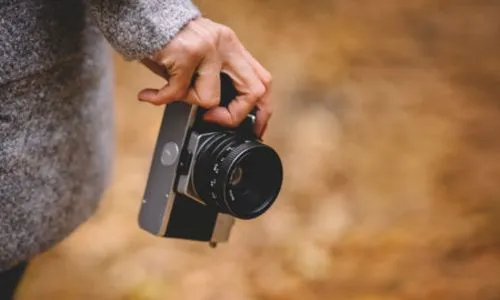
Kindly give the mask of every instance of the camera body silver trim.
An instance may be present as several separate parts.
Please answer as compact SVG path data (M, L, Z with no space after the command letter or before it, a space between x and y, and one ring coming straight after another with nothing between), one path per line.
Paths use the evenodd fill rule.
M195 120L198 107L181 102L172 102L165 107L146 184L144 195L139 211L138 222L142 229L156 236L166 236L167 228L175 201L186 201L186 199L178 199L177 195L181 194L188 197L194 201L205 204L201 199L199 199L191 181L195 159L196 151L200 146L200 141L203 136L191 131ZM211 244L227 241L236 219L228 214L218 213L210 241ZM189 163L187 175L179 174L178 169L183 158L182 153L185 148L192 155Z
M177 191L182 194L204 205L206 205L203 201L199 196L194 187L193 178L194 167L196 160L196 154L201 146L201 139L205 136L210 134L200 134L193 132L190 136L186 149L191 158L189 163L188 170L187 174L180 174L177 186Z

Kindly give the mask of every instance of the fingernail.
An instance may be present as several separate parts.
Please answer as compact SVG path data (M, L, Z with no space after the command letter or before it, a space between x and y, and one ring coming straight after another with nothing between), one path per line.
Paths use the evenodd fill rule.
M157 93L157 91L150 89L145 89L141 91L140 91L138 95L138 97L143 99L155 97Z

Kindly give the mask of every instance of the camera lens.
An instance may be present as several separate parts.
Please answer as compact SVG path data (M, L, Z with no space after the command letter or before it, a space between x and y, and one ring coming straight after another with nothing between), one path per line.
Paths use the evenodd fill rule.
M208 204L216 205L222 212L227 213L241 219L251 219L257 217L267 211L274 202L281 188L283 173L281 161L277 153L270 147L252 139L245 139L232 133L218 132L211 135L203 144L197 155L193 177L195 189L202 199Z

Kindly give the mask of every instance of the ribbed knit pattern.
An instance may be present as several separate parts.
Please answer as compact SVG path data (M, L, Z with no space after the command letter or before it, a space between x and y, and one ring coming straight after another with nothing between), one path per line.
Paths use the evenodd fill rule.
M66 237L93 214L108 183L111 171L114 140L113 131L113 79L109 44L127 59L140 59L166 44L189 21L200 14L189 0L0 0L0 271L8 268L46 250Z

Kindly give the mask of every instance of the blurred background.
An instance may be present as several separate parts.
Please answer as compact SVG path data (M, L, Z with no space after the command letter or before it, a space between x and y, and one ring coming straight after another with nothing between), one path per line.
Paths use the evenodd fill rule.
M160 87L163 82L137 63L127 63L115 55L116 77L115 93L117 137L114 181L96 215L59 246L36 259L30 267L18 293L18 299L144 299L229 300L389 299L473 299L500 300L500 2L493 0L382 0L378 1L358 0L245 0L197 0L197 4L208 17L231 26L252 53L274 76L272 99L275 112L264 141L280 151L286 170L283 189L275 206L265 216L253 221L236 223L230 241L214 250L203 244L156 238L137 228L137 214L163 109L136 102L136 92L145 87Z

